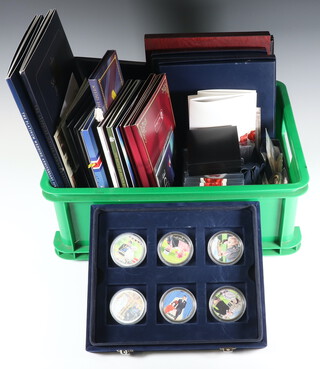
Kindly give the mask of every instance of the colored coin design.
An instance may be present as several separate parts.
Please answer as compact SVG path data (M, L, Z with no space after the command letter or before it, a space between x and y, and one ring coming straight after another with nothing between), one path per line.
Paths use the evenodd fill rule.
M212 315L218 320L224 322L232 322L236 321L240 319L244 313L246 308L246 300L244 296L241 291L234 287L227 286L216 289L212 294L209 300L209 308Z
M208 253L212 261L218 264L223 265L231 265L237 263L241 259L243 252L244 248L243 243L240 237L236 234L230 231L222 231L213 235L210 239L208 243Z
M111 245L110 251L112 259L118 266L123 267L134 267L139 265L144 259L146 255L146 244L142 237L134 233L123 233L116 237L113 241Z
M158 244L158 254L161 261L165 264L171 266L179 266L184 265L188 263L192 257L193 253L193 244L191 240L188 236L183 233L179 232L171 232L164 235L160 240Z
M110 312L113 318L119 323L125 325L135 324L139 322L145 315L147 309L147 305L146 300L142 293L136 289L130 288L126 288L121 290L114 294L110 302Z
M194 315L196 311L197 307L196 300L193 294L188 290L184 288L180 287L176 287L170 289L163 294L160 300L159 304L159 308L162 315L168 322L176 324L184 323L190 320Z

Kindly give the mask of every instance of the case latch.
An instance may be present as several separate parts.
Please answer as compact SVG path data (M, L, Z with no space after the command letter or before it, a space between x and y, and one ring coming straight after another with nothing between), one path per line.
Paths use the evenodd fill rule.
M135 351L131 350L123 349L125 350L118 350L116 351L120 353L120 355L124 355L126 356L130 355Z
M220 348L220 351L225 352L233 352L237 349L233 347L223 347L225 348Z

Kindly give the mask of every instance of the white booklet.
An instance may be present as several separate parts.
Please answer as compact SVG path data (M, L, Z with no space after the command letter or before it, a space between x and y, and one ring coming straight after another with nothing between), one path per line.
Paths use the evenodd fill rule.
M211 89L212 90L201 90L197 92L197 95L192 95L188 96L189 124L190 129L204 128L229 125L237 126L239 139L244 135L256 130L257 118L257 94L256 90Z

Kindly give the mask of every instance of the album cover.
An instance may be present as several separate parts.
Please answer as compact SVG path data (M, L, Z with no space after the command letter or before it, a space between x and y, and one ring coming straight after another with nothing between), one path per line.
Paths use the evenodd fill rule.
M43 25L53 14L52 10L45 16L35 16L29 26L20 43L10 65L6 78L9 87L14 98L23 120L44 167L48 175L50 182L53 187L69 187L70 183L64 166L51 135L48 135L46 130L41 123L37 109L32 100L28 90L20 75L20 71L22 67L26 62L26 58L30 58L30 50L33 50L35 42L38 38L39 32L43 29ZM43 60L35 60L39 63Z
M273 36L267 31L251 31L247 32L227 32L205 33L175 33L153 34L146 34L144 38L145 44L146 59L149 60L150 53L154 51L181 50L218 49L230 49L241 48L245 49L262 48L269 54L273 54Z
M134 159L135 152L139 152L149 180L150 186L158 186L157 180L154 170L166 144L169 134L175 129L175 121L172 108L168 84L165 74L156 76L155 85L152 85L145 101L141 106L140 110L130 124L124 127L125 132L131 131L133 135L133 139L130 143L132 147L135 147L135 151L132 150Z
M124 82L120 65L117 55L115 50L108 50L105 54L88 79L91 89L96 105L96 109L101 109L103 114L104 115L116 97L122 86Z
M108 176L108 170L105 164L102 154L101 150L100 143L95 134L95 130L97 122L94 115L94 110L88 115L88 116L83 125L79 128L83 142L84 148L85 146L88 161L87 167L91 170L96 183L96 187L101 188L110 187Z

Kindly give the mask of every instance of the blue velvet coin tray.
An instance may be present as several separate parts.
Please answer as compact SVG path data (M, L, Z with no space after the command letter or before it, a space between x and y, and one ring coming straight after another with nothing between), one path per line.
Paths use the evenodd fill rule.
M91 240L89 266L87 334L86 349L91 352L103 352L124 350L141 351L243 348L258 348L266 346L266 334L260 219L259 202L207 202L205 203L161 203L94 205L91 210ZM112 296L121 288L135 288L143 294L147 302L147 312L143 319L134 325L123 325L116 322L110 314L109 306ZM159 310L159 302L163 293L171 287L185 287L195 296L197 304L196 313L190 321L182 324L173 324L165 320ZM245 312L239 320L234 322L220 322L211 315L208 304L210 296L215 289L225 285L234 286L244 294L247 304ZM145 241L147 246L147 256L139 266L128 268L121 268L114 263L110 255L110 246L115 237L126 232L138 233ZM193 242L194 250L192 259L185 266L168 266L163 264L157 255L157 245L162 235L173 231L178 231L187 234ZM213 233L227 229L237 234L243 241L244 251L240 260L235 265L218 265L211 260L207 251L207 244Z

